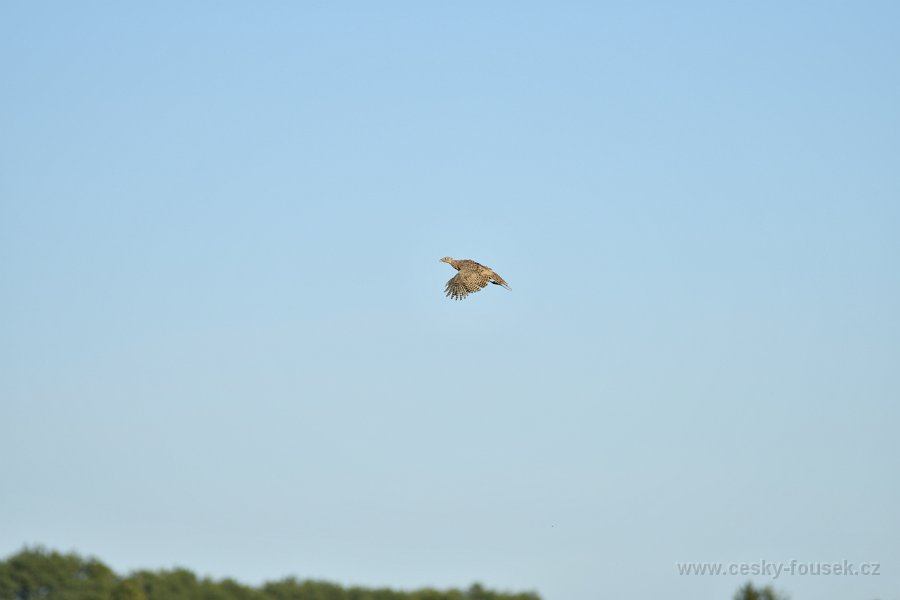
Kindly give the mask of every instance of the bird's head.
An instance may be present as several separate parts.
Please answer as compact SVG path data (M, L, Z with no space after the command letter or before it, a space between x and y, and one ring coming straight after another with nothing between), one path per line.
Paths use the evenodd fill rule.
M452 259L453 260L451 257L447 256L440 259L440 262L451 263Z

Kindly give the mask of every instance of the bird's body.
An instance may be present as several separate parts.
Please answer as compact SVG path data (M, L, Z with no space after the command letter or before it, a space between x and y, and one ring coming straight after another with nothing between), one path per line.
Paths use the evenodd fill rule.
M486 287L489 283L502 286L507 289L511 289L503 279L490 268L468 259L457 260L450 257L445 257L440 260L449 264L458 271L457 275L447 282L445 289L446 296L455 300L464 299L468 294L477 292Z

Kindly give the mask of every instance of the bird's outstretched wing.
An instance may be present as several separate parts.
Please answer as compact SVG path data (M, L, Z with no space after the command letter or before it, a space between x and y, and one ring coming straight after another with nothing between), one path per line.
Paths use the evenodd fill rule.
M445 288L446 296L455 300L460 300L464 298L469 294L479 291L488 285L491 278L481 271L470 269L463 269L458 272L458 274L448 281Z

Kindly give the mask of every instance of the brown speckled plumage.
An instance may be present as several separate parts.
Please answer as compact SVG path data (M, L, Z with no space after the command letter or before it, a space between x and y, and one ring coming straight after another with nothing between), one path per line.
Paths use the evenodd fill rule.
M468 259L456 260L450 257L445 257L440 260L449 264L458 271L457 275L448 281L445 288L446 296L455 300L464 299L468 294L478 292L490 283L503 286L507 289L511 289L503 279L490 268Z

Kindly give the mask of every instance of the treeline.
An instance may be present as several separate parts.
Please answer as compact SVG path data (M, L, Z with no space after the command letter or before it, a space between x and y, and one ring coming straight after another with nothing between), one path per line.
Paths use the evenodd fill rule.
M40 548L22 550L0 563L0 600L307 600L541 600L536 593L504 593L487 590L477 583L465 590L449 590L423 589L412 591L400 591L382 588L345 587L327 582L289 578L255 587L244 585L230 579L218 580L199 578L187 569L137 571L125 576L118 575L102 562L72 553L64 554Z

